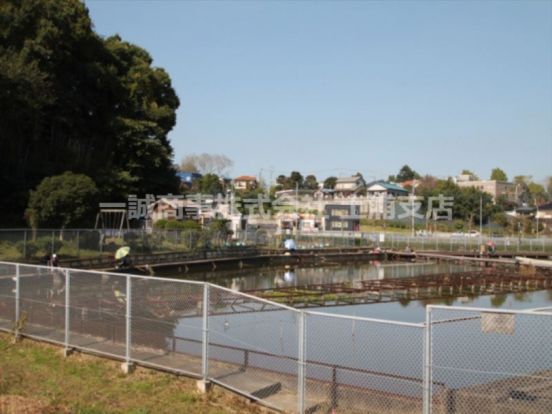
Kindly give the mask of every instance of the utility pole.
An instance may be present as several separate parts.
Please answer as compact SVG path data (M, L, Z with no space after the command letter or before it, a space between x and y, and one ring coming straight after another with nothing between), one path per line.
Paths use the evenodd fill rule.
M480 220L480 233L481 237L483 235L482 224L482 204L483 206L482 199L482 193L480 196L480 212L479 216Z
M411 236L414 237L415 235L415 229L414 231L415 225L414 209L415 189L415 185L412 186L413 189L411 197Z
M535 212L536 224L536 236L538 239L539 235L539 215L538 204L535 196L534 201L535 199L536 214Z
M299 201L298 196L298 192L299 186L298 182L296 182L295 197L295 211L296 229L296 237L299 233L299 229L298 227L299 223L298 206Z

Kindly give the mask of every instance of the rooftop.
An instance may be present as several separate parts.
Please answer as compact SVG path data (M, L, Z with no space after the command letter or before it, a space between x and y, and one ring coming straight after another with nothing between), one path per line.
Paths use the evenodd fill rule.
M257 180L255 176L241 175L243 176L241 176L234 178L234 181L255 181Z
M369 191L371 187L378 185L386 189L387 190L403 192L408 192L408 190L407 190L401 186L395 183L388 182L384 181L379 181L372 183L368 189Z
M356 175L355 176L345 177L341 177L337 178L336 183L347 183L356 182L360 179L362 179L362 176Z

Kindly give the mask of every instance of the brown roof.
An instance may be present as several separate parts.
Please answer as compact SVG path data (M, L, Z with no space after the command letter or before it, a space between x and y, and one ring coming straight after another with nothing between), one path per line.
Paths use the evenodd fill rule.
M251 176L243 175L244 176L240 176L234 179L234 181L256 181L256 177L255 176Z

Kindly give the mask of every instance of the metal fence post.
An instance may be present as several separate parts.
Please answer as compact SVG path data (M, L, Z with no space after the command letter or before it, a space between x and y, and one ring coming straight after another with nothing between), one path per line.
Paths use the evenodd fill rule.
M70 334L70 271L65 269L65 335L64 339L66 351L66 353L69 348Z
M15 321L14 327L15 325L14 333L17 339L19 332L20 309L20 265L16 263L16 267L15 284Z
M76 238L77 250L77 258L80 258L80 230L77 230Z
M23 258L25 259L27 256L27 231L25 228L24 232L23 249Z
M127 275L126 286L126 344L125 357L127 368L130 366L131 352L131 306L132 300L131 281L131 277Z
M298 327L299 333L298 337L299 341L298 348L298 413L303 414L305 410L305 392L306 360L306 315L304 311L299 311L299 320Z
M209 368L208 345L209 337L208 332L209 326L208 322L209 308L209 284L205 282L203 293L203 314L202 345L202 377L204 382L207 382Z
M432 371L431 362L432 351L431 347L432 337L431 327L432 323L431 316L431 306L426 306L426 313L425 324L424 351L423 384L423 414L431 414L432 378Z

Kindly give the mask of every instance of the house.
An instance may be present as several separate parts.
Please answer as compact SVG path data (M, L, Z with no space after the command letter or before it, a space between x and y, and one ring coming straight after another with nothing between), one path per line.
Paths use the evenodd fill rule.
M154 223L160 220L174 220L193 219L197 219L200 211L200 205L189 200L181 198L167 198L163 197L148 206L148 220Z
M324 229L327 231L360 231L360 205L350 204L326 204L324 211Z
M380 220L389 218L389 207L394 205L388 202L396 197L404 197L409 195L409 191L397 184L380 180L368 184L367 189L368 211L368 218ZM391 216L395 216L393 212Z
M148 206L148 219L149 225L153 224L159 220L196 220L203 224L211 220L230 216L228 209L228 204L214 198L191 197L185 198L181 196L176 196L172 197L164 197L160 198Z
M202 176L202 174L194 172L178 172L177 175L179 177L181 186L184 186L190 189L195 181L199 180Z
M552 229L552 202L547 202L549 203L542 204L537 207L535 216L537 220L541 223L548 229Z
M239 191L246 191L253 190L257 189L258 185L258 182L256 178L257 177L244 175L238 177L233 180L233 186L234 190Z
M366 183L361 175L355 175L350 177L341 177L337 178L336 183L334 188L334 192L336 196L340 196L347 197L353 195L358 195L365 192L366 187Z
M408 196L409 193L408 190L397 184L380 180L382 181L376 181L372 183L368 186L366 191L368 196L383 196L383 195L396 197L403 196Z

